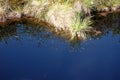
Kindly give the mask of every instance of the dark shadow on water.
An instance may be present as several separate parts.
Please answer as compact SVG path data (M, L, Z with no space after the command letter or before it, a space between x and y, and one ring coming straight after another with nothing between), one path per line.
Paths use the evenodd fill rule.
M94 19L95 23L93 28L97 31L96 32L95 34L91 34L90 37L92 37L94 39L98 39L99 37L99 39L103 37L104 36L108 36L106 35L113 34L111 35L116 36L120 34L120 13L113 13L109 14L105 16L99 17L97 16L95 20ZM99 16L101 16L100 14Z

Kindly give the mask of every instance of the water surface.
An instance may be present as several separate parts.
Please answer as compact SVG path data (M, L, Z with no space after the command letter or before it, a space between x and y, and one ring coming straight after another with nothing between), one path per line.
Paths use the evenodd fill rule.
M98 22L97 26L96 28L103 32L101 33L103 34L89 36L88 40L71 43L66 40L59 37L53 34L41 26L21 24L19 23L14 25L10 25L5 28L0 28L0 80L120 80L120 16L118 15L115 16L112 14Z

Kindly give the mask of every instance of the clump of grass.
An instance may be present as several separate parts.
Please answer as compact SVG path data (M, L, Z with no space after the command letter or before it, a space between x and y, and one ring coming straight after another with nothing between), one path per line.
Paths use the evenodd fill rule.
M7 15L9 11L9 6L6 1L1 0L0 3L0 20L1 22L5 22L6 20Z
M13 10L16 10L16 8L20 8L23 9L23 8L28 2L29 1L31 0L6 0L7 2Z
M5 21L6 14L4 9L2 8L0 8L0 21L3 22Z
M110 1L109 6L111 6L112 11L113 10L117 10L118 7L120 7L120 0L108 0Z
M40 19L43 15L47 8L45 7L49 7L49 1L47 0L32 0L24 7L23 12L25 15L29 15L33 17L39 18Z
M93 0L78 0L74 1L74 4L73 4L75 11L80 13L83 12L86 14L90 15L90 10L92 9L93 5Z
M50 23L51 24L56 28L60 30L60 29L67 30L68 30L70 25L68 24L74 19L75 15L74 11L71 5L65 2L66 3L62 3L56 2L56 3L51 5L49 8L47 13L46 14L45 18L46 22Z
M119 5L120 7L120 0L97 0L93 2L95 3L94 4L98 11L109 11L114 9L112 8L116 8L115 11Z
M76 20L71 23L72 36L71 40L75 38L76 37L79 39L86 39L87 38L86 34L86 30L87 31L91 30L91 26L92 22L90 19L90 17L83 18L83 15L78 13L76 16Z
M83 8L86 13L90 14L90 11L93 7L93 0L81 0L82 5L83 3Z

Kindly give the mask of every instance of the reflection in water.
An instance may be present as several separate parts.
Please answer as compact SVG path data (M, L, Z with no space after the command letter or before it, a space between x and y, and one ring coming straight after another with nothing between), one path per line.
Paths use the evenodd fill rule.
M18 35L17 34L17 30L16 26L12 25L10 26L0 27L0 41L5 41L3 42L7 43L7 40L12 36Z
M19 40L26 37L25 35L30 35L28 36L32 38L30 39L36 38L37 36L38 42L38 47L41 43L42 44L47 40L55 38L55 39L59 38L59 40L61 39L58 34L57 37L54 35L52 33L42 26L33 24L29 24L29 23L27 24L13 24L8 26L0 27L0 42L4 42L7 43L7 42L10 38L14 39ZM114 34L112 35L116 35L120 34L120 13L112 13L114 14L110 14L103 18L95 20L94 30L95 29L96 29L96 33L94 33L90 35L88 34L90 38L98 39L99 37L99 40L102 36L107 35L110 33ZM83 41L74 40L74 41L69 42L70 46L73 47L77 46L77 47L79 46L80 48L80 44L81 46Z
M42 43L42 41L46 41L45 40L50 38L51 37L49 32L47 31L46 30L44 27L40 26L35 26L34 24L34 27L31 25L28 26L27 24L15 24L11 25L2 27L0 27L0 42L4 42L7 43L7 42L10 38L18 40L21 40L28 36L32 39L39 37L38 38L38 44Z
M94 28L98 31L102 33L95 35L97 34L92 34L91 36L95 38L102 38L100 37L110 34L108 33L112 33L112 35L116 35L120 34L120 13L114 13L110 14L103 18L99 20L96 20L96 22L94 26Z
M70 42L66 40L65 39L60 37L61 36L55 35L49 31L44 27L40 25L30 24L22 24L16 23L18 24L12 24L8 26L0 27L0 43L6 43L6 44L8 43L10 39L15 40L21 43L22 45L22 41L24 44L23 40L24 42L24 39L28 39L28 41L30 40L34 41L33 40L37 41L38 48L39 47L42 45L50 47L56 46L60 44L55 44L54 45L54 41L61 41L62 44L62 41L64 45L64 42L69 42L69 48L70 46L73 50L76 45L76 48L81 46L82 42L81 44L81 41L74 41ZM48 42L51 41L51 45L53 46L48 46L46 43Z
M116 44L116 43L120 36L119 34L120 28L120 18L119 20L120 15L115 15L111 14L106 17L101 19L102 20L96 20L96 24L95 29L101 32L101 34L95 34L87 35L93 40L87 40L86 42L82 41L74 41L70 43L69 43L63 39L58 36L55 35L50 32L45 28L41 26L28 24L17 24L11 25L4 27L0 27L0 80L120 80L120 44ZM69 48L69 46L75 49L76 50L76 48L81 50L81 51L77 51L70 52L71 48ZM18 42L22 43L23 45L18 46ZM33 44L38 44L39 48L38 48ZM2 43L8 43L7 46ZM111 34L115 36L115 37L111 36ZM80 49L84 49L85 47L85 51ZM96 39L99 38L100 40Z

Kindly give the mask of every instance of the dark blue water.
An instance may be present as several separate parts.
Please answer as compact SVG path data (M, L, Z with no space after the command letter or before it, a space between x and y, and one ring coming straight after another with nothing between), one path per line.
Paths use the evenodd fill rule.
M98 38L98 36L94 39L95 38L91 38L85 41L79 42L75 43L77 44L70 43L67 41L56 36L49 32L46 32L44 29L40 28L35 30L34 28L30 27L25 27L25 25L21 24L17 24L11 32L9 30L5 30L6 32L0 38L0 80L120 80L120 35L118 34L114 34L114 32L110 31L101 35Z

